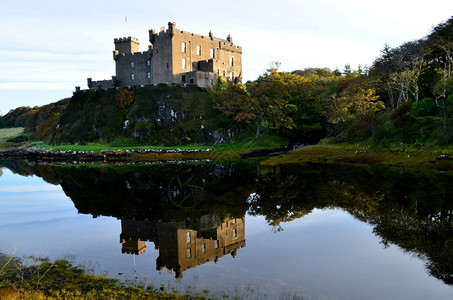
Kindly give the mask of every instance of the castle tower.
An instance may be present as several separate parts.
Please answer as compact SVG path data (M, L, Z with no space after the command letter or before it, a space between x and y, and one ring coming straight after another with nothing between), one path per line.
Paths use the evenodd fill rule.
M120 53L134 53L139 52L139 46L140 42L138 38L132 37L125 37L123 38L118 38L114 39L115 49L115 51L117 51Z

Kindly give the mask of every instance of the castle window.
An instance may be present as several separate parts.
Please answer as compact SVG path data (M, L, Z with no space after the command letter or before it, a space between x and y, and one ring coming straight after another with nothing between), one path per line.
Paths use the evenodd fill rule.
M233 234L233 238L236 238L237 236L237 230L235 229L234 228L232 232Z
M217 240L215 240L215 248L218 249L219 247L219 241Z
M230 72L229 77L231 81L234 79L234 73L232 72Z
M147 78L150 79L151 77L151 73L149 72L147 72Z
M186 63L186 59L184 58L182 58L182 69L185 70L187 66Z
M199 55L200 57L201 53L201 46L199 45L197 45L197 55Z
M134 62L132 61L131 60L130 65L133 69L134 65Z
M187 243L190 243L191 241L191 232L187 232Z
M202 244L202 253L206 253L206 244L204 244L206 243Z
M147 66L150 66L150 60L147 60L146 63Z
M210 58L214 58L215 51L212 47L210 50Z
M181 44L181 51L182 53L186 53L186 44L187 43L183 42Z
M131 80L135 80L135 76L134 73L131 73L130 76Z
M230 57L229 61L229 65L232 66L234 65L234 58L232 57Z
M187 250L187 258L191 258L191 250L189 247Z

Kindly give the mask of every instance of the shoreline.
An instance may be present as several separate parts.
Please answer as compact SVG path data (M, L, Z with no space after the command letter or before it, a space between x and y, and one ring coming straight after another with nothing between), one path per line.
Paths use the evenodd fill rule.
M212 152L211 148L205 149L146 149L124 150L120 149L116 150L86 151L56 150L51 150L43 148L30 147L25 149L13 149L0 152L0 159L11 160L19 159L40 162L54 162L58 163L62 162L81 163L109 163L132 162L145 162L168 161L193 160L199 160L206 159L206 153Z
M453 171L453 156L449 150L404 149L375 149L362 146L350 145L337 145L326 144L305 146L294 150L288 148L266 149L232 149L201 148L185 149L176 147L169 149L150 148L103 150L98 151L54 150L34 147L10 149L0 152L0 159L11 160L26 160L38 163L94 163L117 164L141 164L173 162L197 162L236 159L240 160L262 158L260 164L267 166L273 166L285 164L342 164L367 166L376 165L410 169L432 169L443 172Z

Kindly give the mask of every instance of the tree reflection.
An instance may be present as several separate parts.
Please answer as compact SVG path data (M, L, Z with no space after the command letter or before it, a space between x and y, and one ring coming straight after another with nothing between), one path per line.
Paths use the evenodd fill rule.
M453 193L450 176L443 174L424 174L395 172L384 168L368 169L332 166L315 166L305 169L283 166L279 168L273 168L262 173L258 181L256 202L251 203L250 213L256 215L264 215L269 224L279 231L283 230L282 224L310 213L313 209L340 208L348 212L358 219L374 226L373 232L382 239L381 243L386 247L390 244L395 244L408 253L415 255L426 262L426 267L430 274L448 284L453 285Z

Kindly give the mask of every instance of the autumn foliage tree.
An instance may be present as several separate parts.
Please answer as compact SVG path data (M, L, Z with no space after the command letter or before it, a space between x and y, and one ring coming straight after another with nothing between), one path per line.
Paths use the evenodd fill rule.
M263 128L272 130L276 130L281 134L291 137L297 136L298 134L320 129L320 115L321 111L319 97L315 96L313 92L313 88L310 80L304 77L291 73L278 71L279 63L274 63L267 71L256 80L245 85L230 82L225 84L225 82L219 81L212 92L216 101L216 107L225 114L232 117L235 121L251 123L256 127L256 133L255 138L258 138Z
M122 120L126 114L126 110L133 104L134 100L134 92L129 90L125 88L120 88L117 92L116 97L115 95L116 104L121 110Z
M232 117L236 123L244 122L248 124L253 122L256 126L256 138L258 138L260 134L261 123L265 120L267 113L267 107L261 104L257 98L251 96L244 84L230 82L222 88L218 88L218 86L223 84L222 79L219 79L218 85L215 91L214 95L216 103L215 107L221 111L226 115Z
M384 102L380 101L375 89L371 85L368 80L361 78L357 78L354 83L352 83L339 94L332 96L330 121L333 123L344 123L361 117L368 114L372 114L384 109L385 109Z

